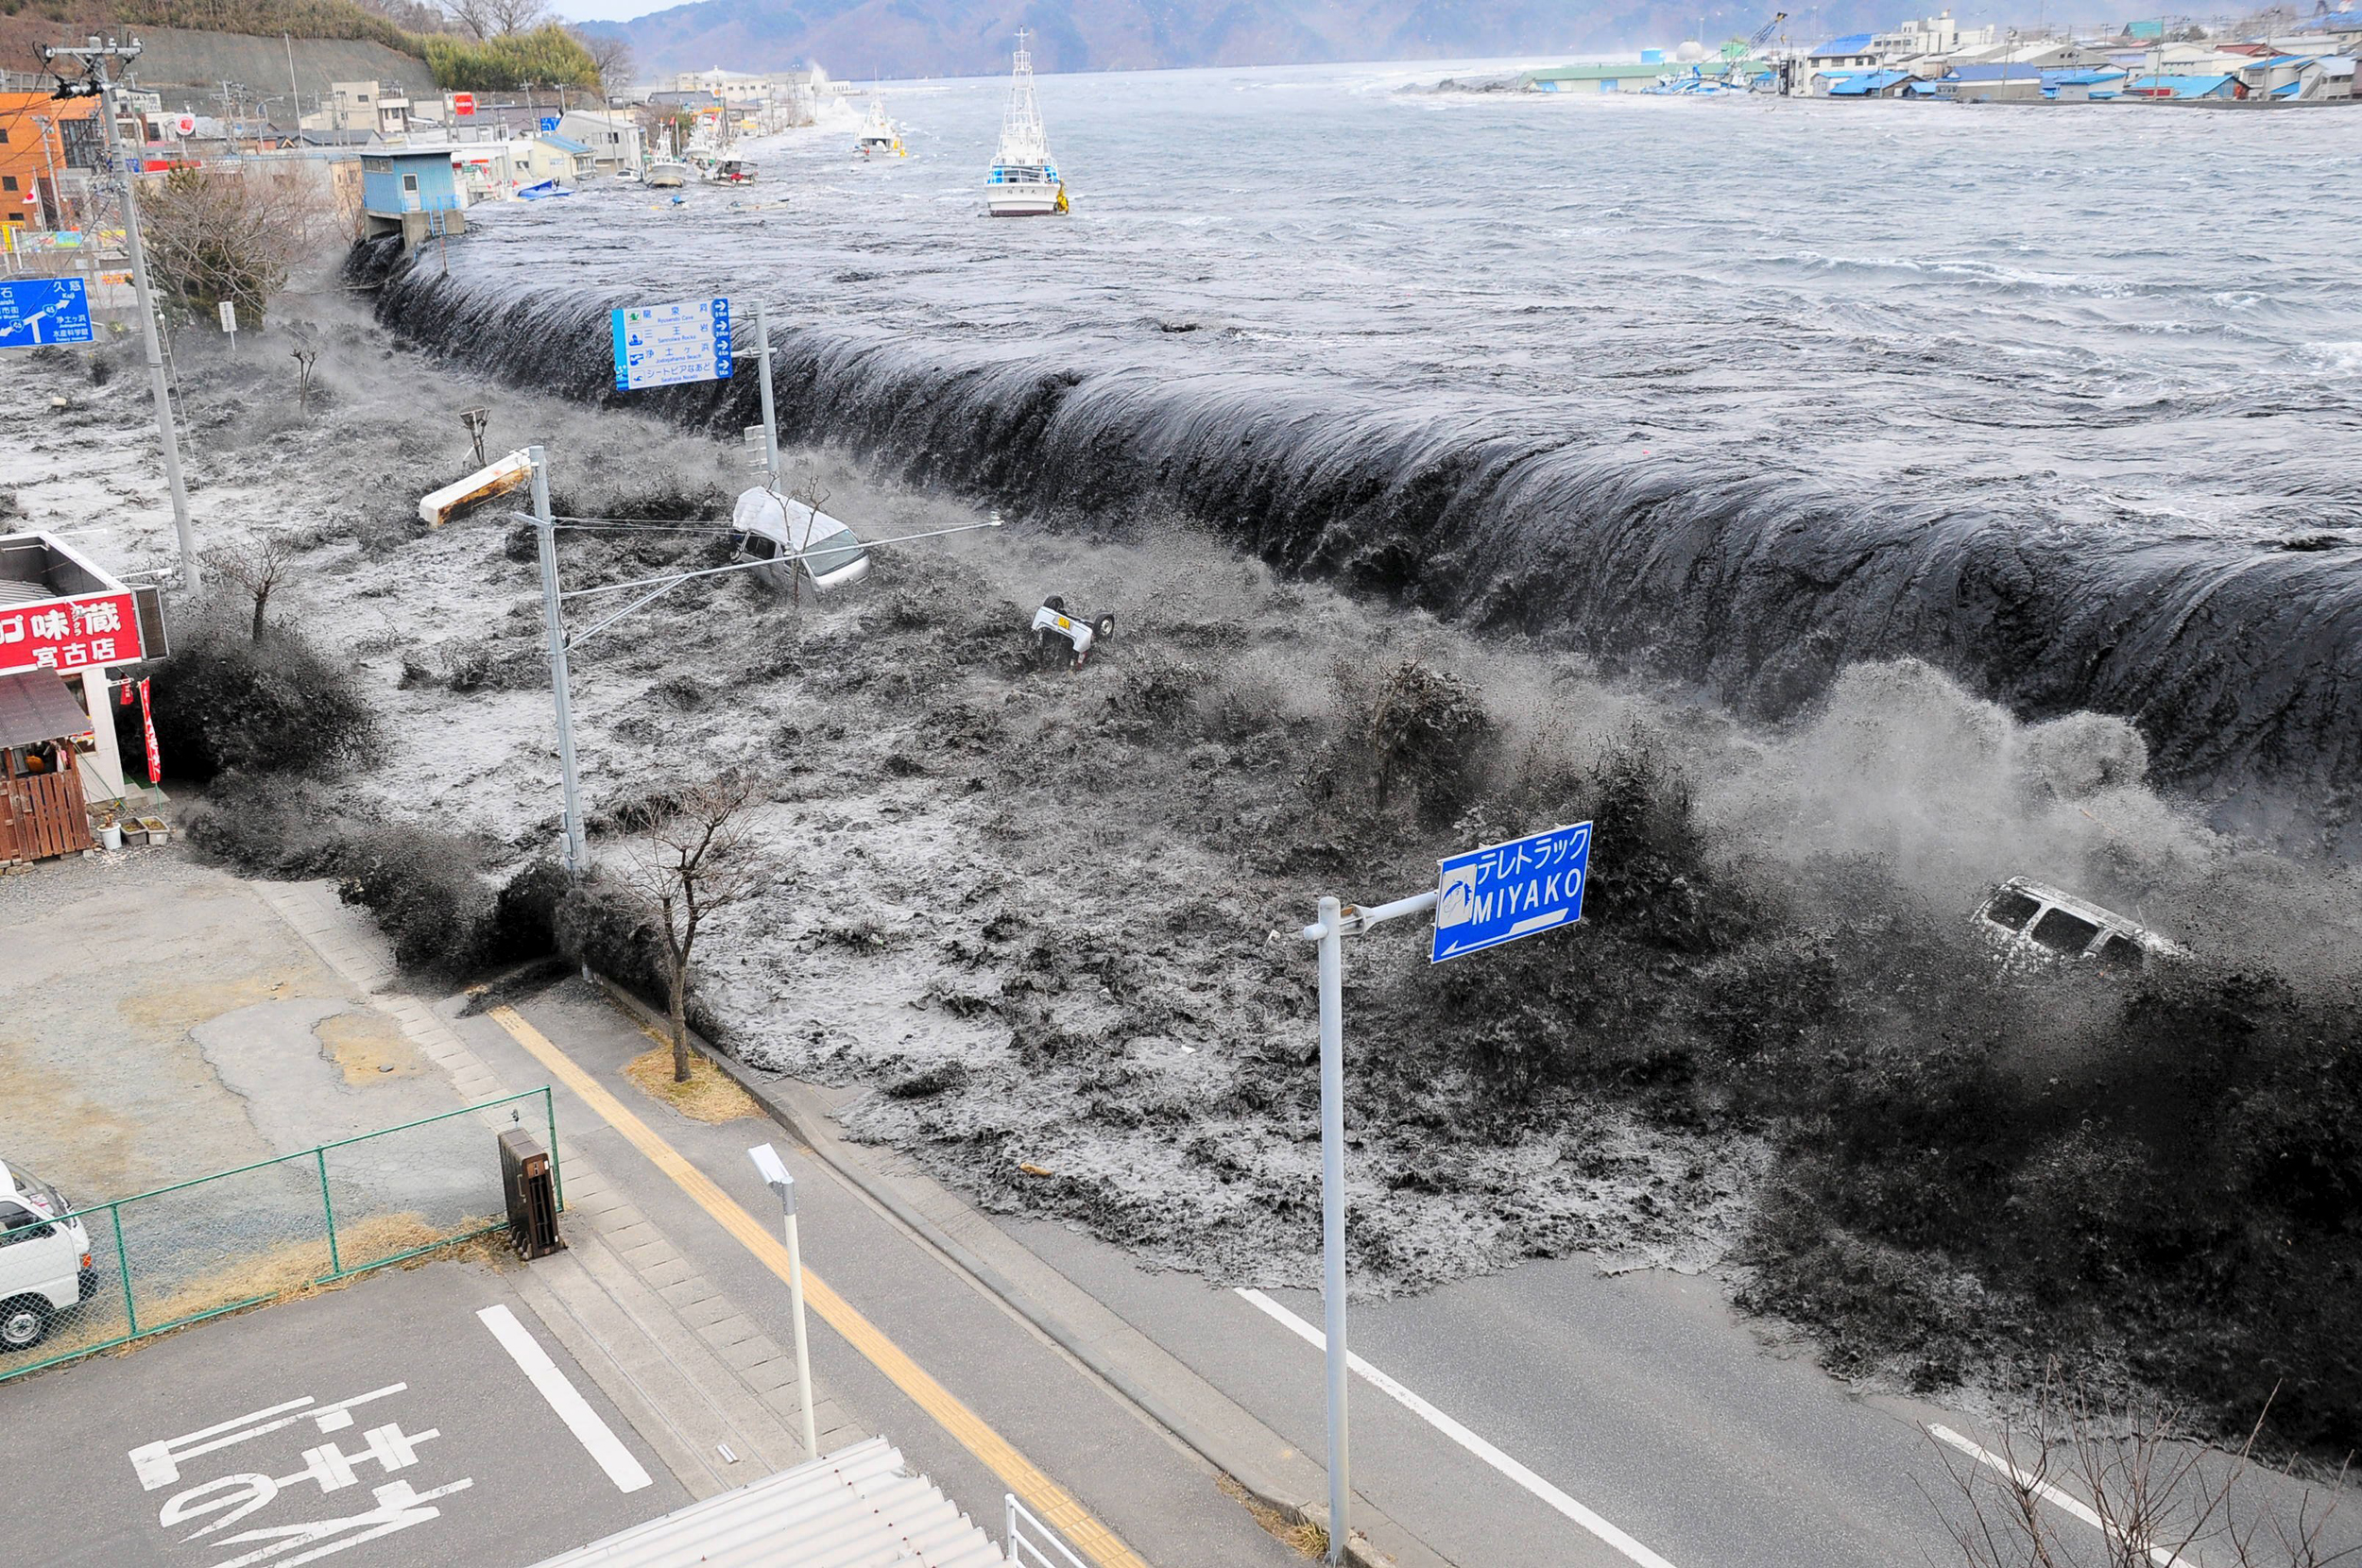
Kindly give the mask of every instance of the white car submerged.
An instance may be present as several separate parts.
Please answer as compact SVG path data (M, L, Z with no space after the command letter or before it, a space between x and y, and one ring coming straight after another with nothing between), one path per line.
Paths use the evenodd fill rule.
M755 569L755 574L780 590L793 590L798 556L805 575L814 588L823 591L855 583L867 574L870 563L867 548L845 522L798 501L783 498L763 487L744 491L736 502L731 521L739 553L744 558L771 563Z
M1979 926L2009 952L2064 960L2090 960L2103 969L2123 973L2138 972L2151 960L2186 955L2186 949L2133 921L2075 895L2020 877L2006 881L1986 899L1974 917Z
M58 1316L79 1305L95 1292L96 1282L86 1227L59 1190L22 1167L0 1161L0 1359L32 1349L46 1337Z

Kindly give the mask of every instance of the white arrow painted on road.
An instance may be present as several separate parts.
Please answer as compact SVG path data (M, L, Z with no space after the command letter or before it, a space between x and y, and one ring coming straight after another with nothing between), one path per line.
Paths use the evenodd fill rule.
M1641 1568L1674 1568L1673 1564L1593 1510L1585 1507L1357 1355L1348 1353L1348 1366L1356 1373L1484 1462ZM1258 1290L1241 1287L1235 1293L1314 1347L1326 1351L1325 1334Z

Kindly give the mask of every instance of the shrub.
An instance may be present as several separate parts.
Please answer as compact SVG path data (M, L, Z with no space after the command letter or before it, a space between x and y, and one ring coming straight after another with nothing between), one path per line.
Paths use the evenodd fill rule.
M249 637L248 606L217 598L204 602L180 629L172 657L154 667L151 694L160 750L166 769L177 778L202 781L226 772L324 774L370 756L377 738L377 720L365 695L357 670L289 626L269 627L259 640ZM132 724L130 756L141 754L135 707L118 708L118 723Z
M344 900L368 908L392 944L396 960L403 968L446 976L463 975L480 965L482 934L494 909L494 895L479 872L481 855L477 845L456 835L405 825L367 828L347 841L339 854L339 892Z

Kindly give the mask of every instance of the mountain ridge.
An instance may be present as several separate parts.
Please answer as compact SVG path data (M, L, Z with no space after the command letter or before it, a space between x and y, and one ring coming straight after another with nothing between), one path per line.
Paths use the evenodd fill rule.
M1708 44L1754 32L1772 9L1724 4L1703 10L1649 0L1275 0L1254 6L1239 0L694 0L623 23L585 23L580 29L628 40L642 80L665 85L676 73L723 66L741 71L784 70L815 59L838 77L898 78L1004 73L1018 26L1032 30L1036 68L1043 73L1463 59L1668 47L1702 34ZM1815 12L1813 43L1872 14L1853 1Z

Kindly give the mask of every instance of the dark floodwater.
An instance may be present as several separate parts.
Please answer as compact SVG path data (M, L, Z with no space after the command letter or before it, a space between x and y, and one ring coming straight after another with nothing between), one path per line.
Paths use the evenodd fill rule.
M1039 96L1075 205L1068 220L987 221L980 205L1002 91L998 81L914 85L890 99L914 156L885 168L851 164L852 126L758 145L765 179L745 192L698 188L676 209L634 187L473 213L445 284L432 259L385 291L382 309L419 336L516 373L603 395L608 304L759 289L774 310L784 424L903 476L1062 518L1177 512L1276 561L1500 630L1524 631L1711 687L1764 714L1792 712L1850 658L1915 653L2033 717L2090 706L2138 721L2160 778L2292 844L2339 839L2362 760L2362 483L2348 453L2362 419L2362 291L2350 282L2362 113L1561 98L1401 90L1437 76L1365 67L1043 78ZM661 394L686 417L735 423L752 388Z

